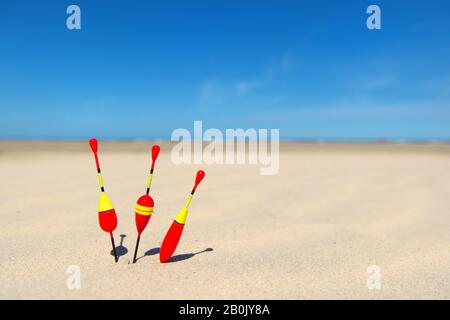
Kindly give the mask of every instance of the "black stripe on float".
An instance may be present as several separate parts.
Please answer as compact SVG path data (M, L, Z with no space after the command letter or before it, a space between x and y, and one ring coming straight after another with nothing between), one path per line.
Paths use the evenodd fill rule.
M150 189L150 188L147 188L146 193L148 196Z
M101 171L99 167L97 170L98 173L101 173Z
M102 185L101 190L103 193L104 191L104 187Z
M150 174L153 174L154 169L153 168L150 170Z

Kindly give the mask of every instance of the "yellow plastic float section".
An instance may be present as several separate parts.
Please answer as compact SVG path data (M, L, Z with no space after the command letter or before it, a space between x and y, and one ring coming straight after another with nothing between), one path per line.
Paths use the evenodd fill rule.
M148 216L152 215L153 211L153 207L148 207L137 204L136 203L135 212L137 213Z
M188 208L193 197L193 194L191 194L187 200L185 205L179 212L175 219L176 222L180 224L185 224L187 218L188 212Z
M186 221L188 213L188 209L187 207L183 207L179 212L175 219L176 222L184 225Z
M98 208L98 212L102 212L106 211L114 209L113 208L113 206L111 202L104 192L102 192L99 201Z

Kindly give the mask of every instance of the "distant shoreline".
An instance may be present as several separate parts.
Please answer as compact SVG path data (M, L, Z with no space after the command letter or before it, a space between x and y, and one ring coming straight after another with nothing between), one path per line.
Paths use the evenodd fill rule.
M450 144L450 139L440 138L431 139L425 138L411 138L409 139L391 138L326 138L280 138L280 143L290 143L313 144L321 143L330 144ZM84 138L0 138L0 143L8 142L84 142L89 141L90 137ZM172 143L171 139L161 138L104 138L96 136L97 139L106 142L128 143L145 142L155 142L155 141L167 143Z
M369 141L316 141L302 140L290 141L284 140L280 142L280 152L334 152L363 152L414 153L433 153L450 154L450 143L446 141L403 141L395 142L385 141L381 142ZM0 140L0 154L11 153L21 153L66 152L91 152L88 147L87 140ZM102 152L148 152L151 145L156 143L160 145L162 152L168 152L179 142L172 142L164 140L102 140ZM210 143L205 141L204 146Z

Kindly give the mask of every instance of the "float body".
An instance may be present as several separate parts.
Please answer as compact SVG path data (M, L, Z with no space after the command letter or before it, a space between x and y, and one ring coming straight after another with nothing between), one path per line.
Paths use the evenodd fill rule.
M163 263L165 262L172 256L176 249L184 228L187 217L188 211L188 207L183 207L178 214L172 224L168 231L166 236L163 241L160 252L160 262Z
M205 172L203 170L199 170L197 173L194 186L184 206L179 212L172 223L161 245L160 254L160 262L163 263L169 260L175 251L177 247L183 231L186 221L188 213L188 208L190 204L197 187L202 180L205 176Z
M100 198L98 206L98 211L99 223L102 230L109 233L113 232L117 226L117 216L114 208L111 202L107 196L104 192L102 192Z
M137 230L139 235L143 232L149 221L153 213L154 207L154 201L147 193L139 198L136 204L135 211L135 221Z

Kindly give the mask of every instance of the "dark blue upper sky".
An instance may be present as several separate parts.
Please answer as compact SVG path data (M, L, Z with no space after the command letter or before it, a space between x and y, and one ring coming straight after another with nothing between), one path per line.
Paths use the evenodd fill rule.
M192 130L193 120L203 120L203 128L280 128L281 138L376 139L382 137L397 139L450 139L450 1L363 0L305 1L122 1L2 1L0 8L0 138L83 138L94 136L101 138L169 138L174 129L182 127ZM370 31L366 26L366 9L371 3L381 6L382 29ZM70 31L66 27L66 9L72 3L81 7L81 30Z

